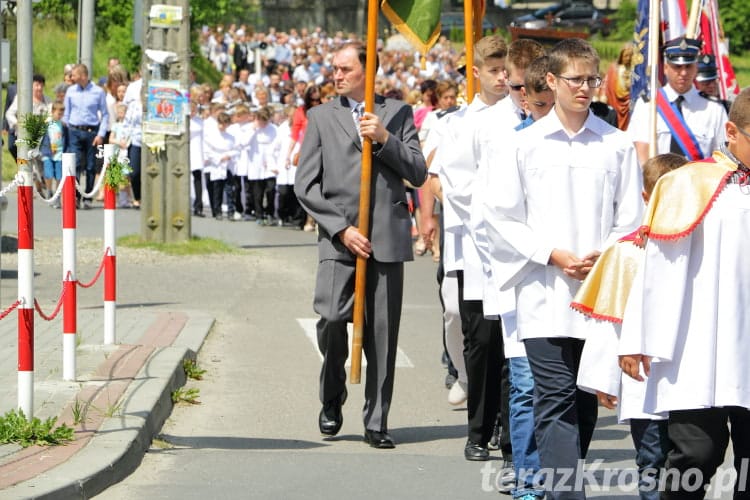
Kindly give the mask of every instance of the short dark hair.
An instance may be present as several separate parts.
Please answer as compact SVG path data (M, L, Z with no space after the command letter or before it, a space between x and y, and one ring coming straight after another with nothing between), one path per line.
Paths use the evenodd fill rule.
M33 82L37 82L43 84L43 85L46 83L45 78L43 75L39 74L34 74L33 77Z
M728 119L738 127L744 129L750 124L750 87L742 90L732 103L729 114Z
M658 179L668 172L676 169L686 164L687 160L684 156L671 153L664 153L650 158L643 164L642 168L643 190L650 196Z
M436 80L432 79L425 79L420 85L420 91L421 93L425 93L426 91L431 90L435 91L437 87L438 84Z
M542 92L551 90L548 85L546 78L549 71L549 60L548 56L541 56L531 62L526 69L524 83L527 92L541 93Z
M559 75L570 64L572 60L581 60L589 62L595 65L598 71L600 60L597 52L587 41L577 38L569 38L559 42L553 47L549 53L549 72L555 75Z
M364 69L366 67L367 53L367 49L366 45L361 42L357 41L351 41L344 43L335 50L335 52L339 52L343 50L348 48L352 48L357 51L358 59ZM378 68L379 66L379 58L376 50L375 57L375 67Z

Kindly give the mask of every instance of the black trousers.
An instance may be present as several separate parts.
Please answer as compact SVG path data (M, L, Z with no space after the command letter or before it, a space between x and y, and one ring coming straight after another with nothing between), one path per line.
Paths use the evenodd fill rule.
M193 185L195 193L195 196L193 204L193 213L202 213L203 209L202 188L203 179L202 178L203 175L201 170L193 170L191 173L193 181Z
M285 222L289 222L293 221L298 222L303 220L304 216L301 208L293 190L294 185L282 184L277 184L278 196L278 205L277 209L279 219Z
M215 218L222 215L222 205L226 180L222 179L220 180L215 180L211 181L211 202L212 214Z
M574 491L576 483L579 460L585 458L596 425L598 401L595 395L579 390L576 383L580 359L584 341L578 338L528 338L524 342L529 363L534 379L534 411L535 435L542 469L553 471L544 479L548 499L585 499L584 491Z
M738 407L717 407L703 409L670 411L668 423L668 435L674 446L667 455L665 474L663 474L664 488L661 498L668 500L682 500L703 499L706 492L705 488L709 483L723 461L730 436L732 440L734 459L734 467L737 472L737 479L734 486L734 499L750 499L750 482L748 478L750 472L750 410Z
M501 373L504 359L501 324L499 319L495 320L484 318L482 301L465 300L463 295L464 283L463 271L457 273L459 292L459 309L464 337L464 353L468 382L467 394L468 426L468 439L484 446L490 441L500 405L501 397Z
M133 197L135 201L141 201L141 166L142 164L141 159L142 147L140 146L130 145L128 149L128 157L132 171L130 175L130 179L133 193Z
M250 183L254 202L255 216L259 219L264 217L269 218L273 217L275 209L275 192L276 178L267 178L259 180L251 180Z

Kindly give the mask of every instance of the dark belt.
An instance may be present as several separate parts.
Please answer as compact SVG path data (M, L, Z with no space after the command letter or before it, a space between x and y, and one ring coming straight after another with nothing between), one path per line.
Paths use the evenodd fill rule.
M69 125L72 127L79 130L85 131L90 133L94 133L98 132L99 129L99 125Z

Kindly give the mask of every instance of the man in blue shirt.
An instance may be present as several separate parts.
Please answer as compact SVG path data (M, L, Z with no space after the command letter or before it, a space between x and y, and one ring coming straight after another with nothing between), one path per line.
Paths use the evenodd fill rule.
M73 68L71 76L74 84L70 86L66 92L64 100L65 109L63 121L69 127L69 140L70 152L75 153L77 163L76 176L79 181L81 172L85 168L86 176L85 191L90 194L93 189L95 174L95 155L98 146L103 144L109 118L106 102L106 93L102 88L95 85L90 81L88 68L83 64L76 64ZM84 208L91 208L90 199L86 198L84 202Z

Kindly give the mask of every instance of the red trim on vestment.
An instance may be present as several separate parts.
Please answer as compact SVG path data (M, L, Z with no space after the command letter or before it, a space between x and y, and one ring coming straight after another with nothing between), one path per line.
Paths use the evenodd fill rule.
M593 312L593 308L577 302L571 302L570 307L575 310L589 317L599 320L606 321L618 324L622 324L622 318L619 318L612 316L605 315Z

